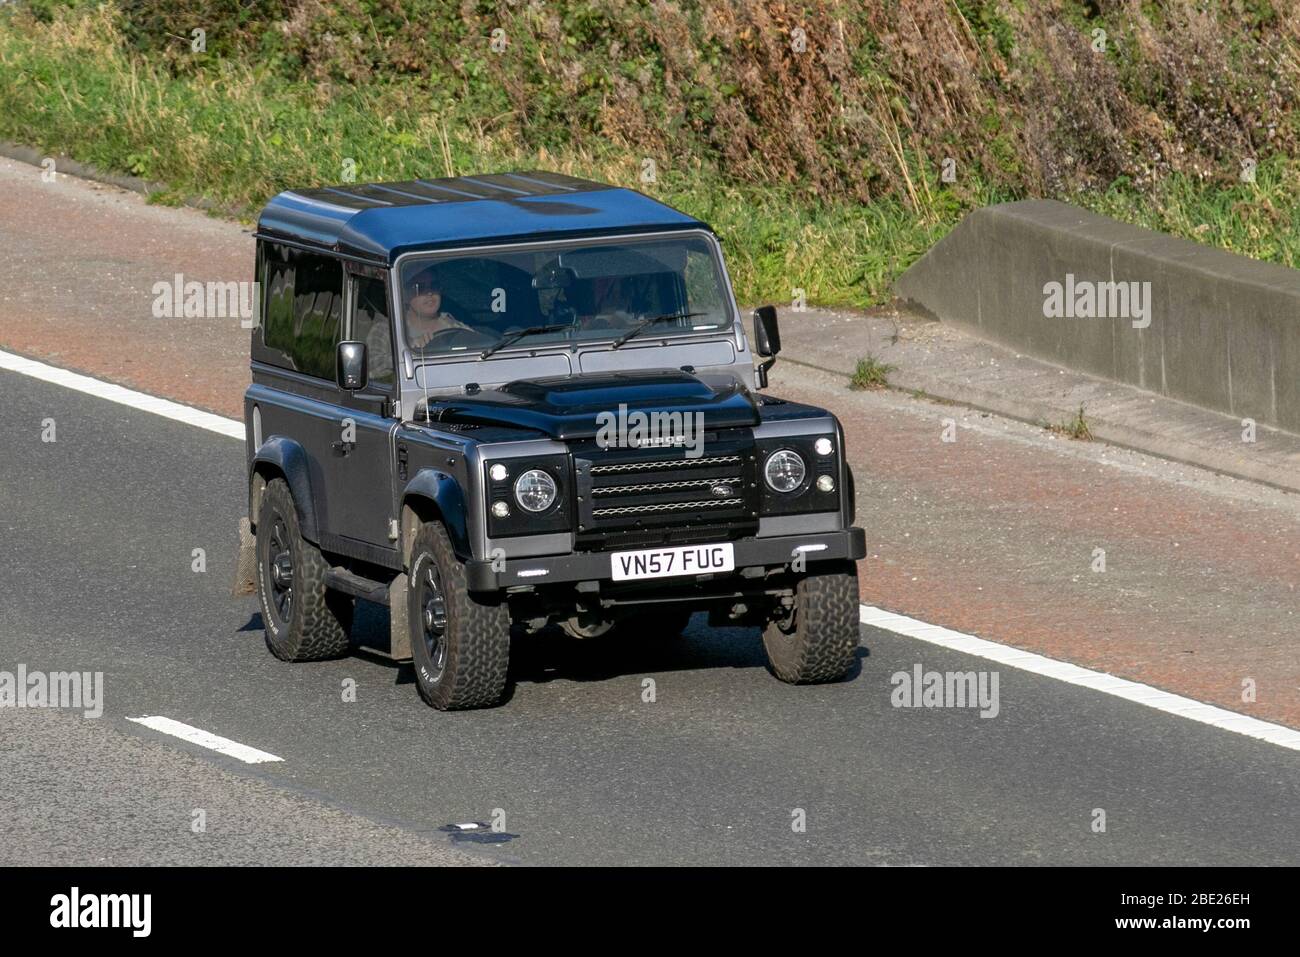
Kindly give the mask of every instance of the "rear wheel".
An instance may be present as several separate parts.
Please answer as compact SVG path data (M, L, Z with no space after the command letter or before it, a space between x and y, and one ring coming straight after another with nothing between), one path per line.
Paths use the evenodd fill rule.
M455 554L444 527L437 523L427 523L420 528L413 541L409 579L408 602L412 657L418 690L424 702L441 711L496 706L506 690L510 640L510 619L507 605L497 596L476 595L468 590L464 567Z
M354 604L353 599L325 588L325 575L329 565L316 547L303 539L291 492L283 479L274 479L265 487L259 509L256 542L258 592L264 621L266 644L273 655L285 661L298 662L334 658L347 654Z
M859 641L858 584L856 566L853 562L829 563L817 572L805 575L797 584L794 605L787 618L768 623L762 635L771 672L782 681L799 684L829 682L843 679L852 669Z

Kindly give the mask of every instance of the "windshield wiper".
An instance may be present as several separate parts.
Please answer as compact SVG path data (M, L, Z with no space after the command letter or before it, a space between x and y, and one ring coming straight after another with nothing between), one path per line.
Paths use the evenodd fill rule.
M507 335L479 354L479 359L486 358L503 348L527 336L562 331L571 327L571 323L553 324L532 326Z
M702 312L688 312L684 313L671 313L648 318L642 321L614 341L610 349L616 349L645 329L652 325L662 322L693 318L706 314Z

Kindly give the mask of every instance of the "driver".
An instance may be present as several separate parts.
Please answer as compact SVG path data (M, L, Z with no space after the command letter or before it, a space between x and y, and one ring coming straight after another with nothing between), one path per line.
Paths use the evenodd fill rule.
M405 303L404 320L408 344L414 349L423 349L436 334L450 330L470 330L470 328L448 312L442 310L442 289L431 268L418 273L408 282Z

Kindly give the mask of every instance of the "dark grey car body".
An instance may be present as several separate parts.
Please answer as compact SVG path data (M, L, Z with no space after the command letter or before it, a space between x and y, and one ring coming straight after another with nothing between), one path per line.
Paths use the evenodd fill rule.
M838 421L825 410L773 398L756 389L754 353L727 283L724 322L704 330L652 329L614 349L612 341L521 342L485 358L478 351L421 357L406 347L397 277L406 259L535 246L571 250L616 238L686 237L713 256L725 281L720 245L708 226L638 193L548 173L534 172L288 192L275 198L259 220L257 274L262 296L260 320L252 335L252 383L245 396L250 522L256 525L266 484L280 477L289 485L303 539L318 547L328 563L330 588L385 603L407 568L412 537L423 522L443 525L473 590L506 594L515 619L535 623L615 616L627 608L674 602L750 620L757 607L751 598L790 590L772 577L795 560L812 564L863 557L863 533L853 526L853 489ZM595 440L600 414L617 408L687 414L703 425L702 454L691 460L673 447L604 448ZM610 557L614 552L704 542L730 542L736 559L734 572L614 582ZM537 516L515 508L508 483L525 468L546 470L558 488L555 504ZM780 496L761 477L767 455L793 449L809 463L806 488ZM373 374L360 390L340 387L336 351L369 329ZM510 499L510 515L494 517L491 504ZM510 477L504 484L490 477L499 463ZM378 357L373 344L387 341L392 354Z

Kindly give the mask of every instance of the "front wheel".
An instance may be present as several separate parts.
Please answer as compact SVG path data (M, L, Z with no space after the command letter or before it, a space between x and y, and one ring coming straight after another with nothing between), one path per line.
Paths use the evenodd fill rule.
M495 596L478 596L468 591L464 565L459 561L443 526L435 522L422 525L413 542L409 575L408 610L413 665L419 694L426 703L441 711L495 706L505 694L509 659L510 618L507 606Z
M798 684L832 682L843 678L852 670L859 641L859 598L856 565L851 562L827 564L824 569L806 575L798 581L793 608L787 617L769 623L764 630L763 639L770 670L779 680Z

